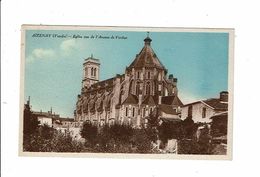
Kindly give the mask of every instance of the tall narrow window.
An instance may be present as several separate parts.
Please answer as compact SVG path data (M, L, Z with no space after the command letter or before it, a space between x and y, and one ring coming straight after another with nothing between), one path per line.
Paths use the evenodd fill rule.
M85 77L89 76L88 75L88 68L86 66L85 71Z
M138 70L137 75L137 79L140 79L140 72Z
M146 95L150 95L150 83L147 83L146 88Z
M150 109L150 115L152 112L152 106Z
M188 108L188 117L192 117L192 106L191 104Z
M140 93L140 85L141 84L137 83L136 88L136 95L138 96Z
M143 108L143 117L145 117L145 108Z
M135 115L135 108L133 106L132 117L136 116Z
M207 108L203 107L202 112L202 118L205 118L206 116L206 109Z
M126 111L125 114L127 118L128 115L128 107L126 107Z
M93 76L93 68L91 68L91 76Z
M148 72L148 79L150 79L150 72Z
M161 73L159 73L158 76L158 81L161 81Z
M96 68L94 68L94 76L96 76Z

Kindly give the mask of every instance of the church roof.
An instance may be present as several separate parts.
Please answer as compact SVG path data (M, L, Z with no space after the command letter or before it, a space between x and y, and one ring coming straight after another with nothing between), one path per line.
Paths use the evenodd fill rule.
M155 67L160 69L164 69L165 71L165 68L158 58L157 56L151 47L150 42L151 44L152 39L148 37L144 39L145 43L144 47L142 49L139 54L137 54L135 59L134 60L130 65L128 68L133 68L150 67Z
M128 96L122 104L138 104L138 100L137 96L130 94Z
M182 106L183 104L179 98L177 97L179 96L175 96L174 95L170 96L163 96L162 98L162 102L161 100L162 104L171 105L177 105Z
M142 103L142 104L147 105L153 106L156 105L155 99L153 98L154 97L150 95L146 97Z

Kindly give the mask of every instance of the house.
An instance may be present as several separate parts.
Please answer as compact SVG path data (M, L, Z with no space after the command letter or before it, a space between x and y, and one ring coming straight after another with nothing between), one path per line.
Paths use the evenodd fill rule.
M182 103L178 97L177 78L174 78L172 74L167 75L168 71L161 62L151 46L152 39L148 36L144 40L144 45L140 52L135 57L131 64L126 68L124 74L118 74L114 77L103 81L99 81L100 64L101 66L100 59L93 58L93 55L85 60L83 64L83 71L82 88L77 100L75 114L75 120L79 122L89 121L97 125L111 124L115 123L130 124L134 127L141 127L148 115L158 106L161 108L163 116L175 116L174 109L179 110ZM170 113L167 107L171 107L173 109ZM160 105L166 105L164 106L159 106Z
M196 123L209 123L212 121L211 117L215 115L220 113L227 112L228 110L228 92L226 91L221 91L220 94L219 98L214 98L198 101L181 106L181 119L183 120L187 118L188 117L192 117L193 121Z

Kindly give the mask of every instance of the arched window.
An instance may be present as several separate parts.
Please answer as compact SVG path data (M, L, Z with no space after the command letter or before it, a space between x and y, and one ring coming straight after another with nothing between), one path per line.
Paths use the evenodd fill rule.
M93 76L93 68L91 68L91 76Z
M128 115L128 107L126 107L126 109L125 114L127 118Z
M132 117L134 117L135 113L135 108L133 106Z
M140 84L138 82L136 85L136 95L138 96L140 93Z
M158 81L161 81L162 80L161 75L161 73L159 71L158 77Z
M86 66L85 71L85 77L89 76L88 75L88 68Z
M150 109L150 115L152 112L152 106Z
M150 95L150 83L148 82L146 86L146 95Z
M137 79L140 79L140 72L138 70L137 75Z
M96 76L96 68L94 68L94 76Z

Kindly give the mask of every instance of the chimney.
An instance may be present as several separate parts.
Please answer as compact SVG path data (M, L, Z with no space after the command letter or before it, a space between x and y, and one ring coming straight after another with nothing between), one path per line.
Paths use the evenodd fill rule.
M220 102L228 102L228 92L227 91L224 91L220 92Z

